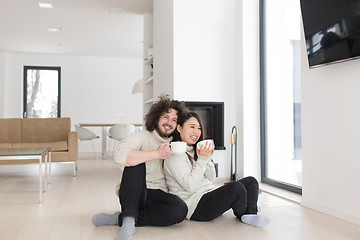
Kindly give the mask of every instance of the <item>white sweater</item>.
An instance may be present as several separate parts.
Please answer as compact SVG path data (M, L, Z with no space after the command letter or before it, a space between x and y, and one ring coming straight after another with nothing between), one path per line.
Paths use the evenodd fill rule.
M121 141L115 151L113 157L113 161L118 165L123 168L128 166L127 160L129 154L131 150L135 150L152 151L157 149L161 143L171 141L172 137L165 139L159 136L155 130L151 132L145 130L136 132L127 137L126 139ZM166 192L169 192L165 182L165 178L163 170L163 159L156 159L146 162L146 182L147 188L152 189L160 189ZM116 191L117 195L120 186L121 181L116 187ZM120 182L122 177L120 176Z
M199 156L192 166L190 161L187 155L185 153L181 154L172 154L164 163L164 170L166 179L166 183L169 189L169 193L176 195L182 199L188 205L188 210L187 219L190 219L196 208L199 201L204 194L216 188L211 184L215 178L215 169L214 165L211 161L212 155L208 157L203 156ZM192 146L187 146L187 153L194 157L194 150Z

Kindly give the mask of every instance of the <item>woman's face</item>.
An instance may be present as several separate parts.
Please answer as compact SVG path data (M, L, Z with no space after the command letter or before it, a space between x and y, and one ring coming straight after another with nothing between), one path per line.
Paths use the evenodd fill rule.
M195 117L191 117L185 122L184 122L183 126L177 125L177 129L180 134L180 137L182 141L187 143L188 146L193 145L197 142L201 135L202 131L201 127L198 121Z

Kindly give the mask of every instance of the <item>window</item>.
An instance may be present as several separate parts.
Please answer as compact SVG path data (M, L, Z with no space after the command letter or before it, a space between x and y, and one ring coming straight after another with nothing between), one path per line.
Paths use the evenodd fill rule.
M301 193L302 179L301 138L301 109L300 54L300 4L299 0L260 0L261 32L261 133L261 143L262 181L271 185L279 187L296 192Z
M28 66L24 66L24 95L23 118L52 118L61 117L60 104L60 99L61 67L50 67Z

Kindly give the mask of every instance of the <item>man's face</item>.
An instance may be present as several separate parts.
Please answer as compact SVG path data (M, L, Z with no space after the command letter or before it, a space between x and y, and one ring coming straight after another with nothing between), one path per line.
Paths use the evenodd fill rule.
M177 125L178 115L177 111L173 109L170 109L169 112L164 112L160 117L158 122L157 131L159 135L163 138L166 138L173 133Z

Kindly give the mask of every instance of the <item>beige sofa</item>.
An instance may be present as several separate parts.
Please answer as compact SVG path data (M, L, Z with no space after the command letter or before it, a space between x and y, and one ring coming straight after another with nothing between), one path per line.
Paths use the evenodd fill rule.
M77 134L75 131L71 131L71 123L70 118L7 118L0 119L0 148L32 148L51 147L51 162L70 162L74 163L74 174L75 176L76 163L78 156L78 147Z

